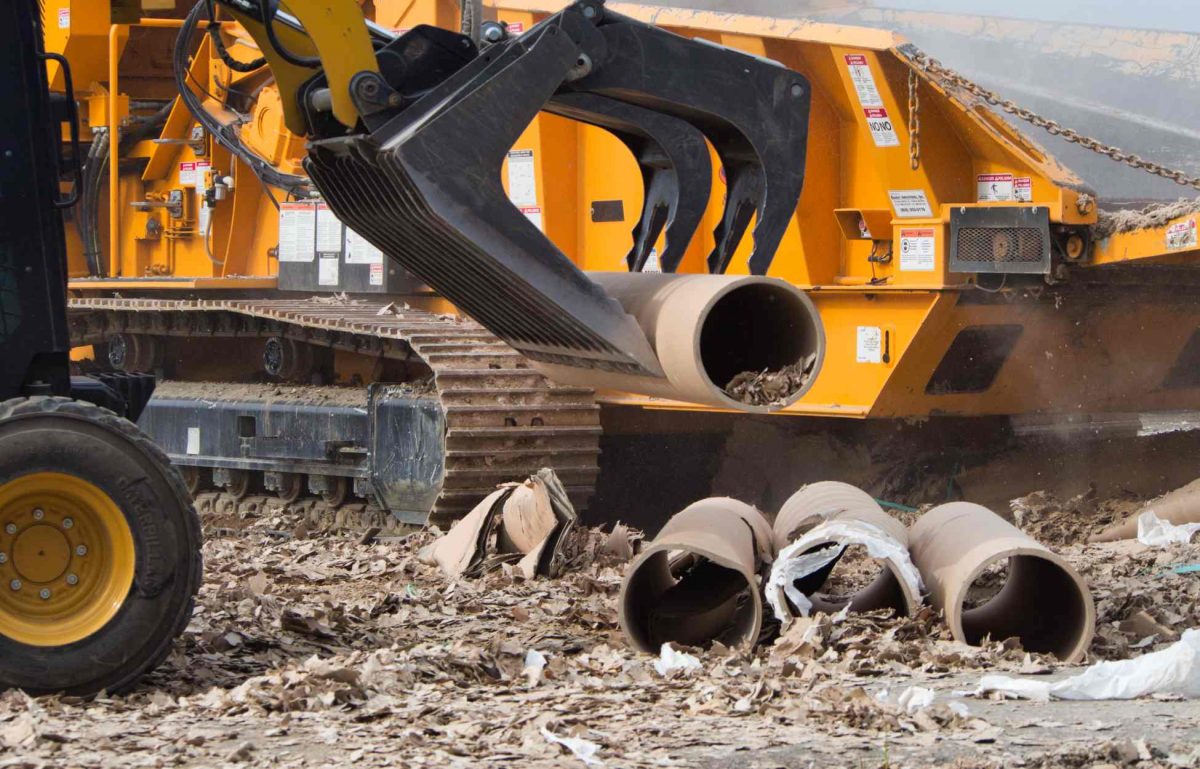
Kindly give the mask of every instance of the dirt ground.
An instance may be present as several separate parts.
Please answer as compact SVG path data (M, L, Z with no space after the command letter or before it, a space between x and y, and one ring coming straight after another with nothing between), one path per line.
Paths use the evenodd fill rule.
M751 654L718 649L697 653L700 671L659 675L652 657L628 651L616 626L615 603L624 564L606 552L604 533L581 533L565 577L523 582L506 570L450 584L414 555L431 533L363 539L362 521L253 501L236 509L204 499L206 576L193 621L169 661L129 695L84 701L9 692L0 696L0 767L321 766L555 767L587 764L554 739L581 738L586 760L612 767L983 767L1200 766L1200 703L1158 698L1129 703L1036 703L967 697L984 672L1061 676L1071 671L1002 641L977 649L955 644L934 611L899 620L863 615L813 618ZM1151 550L1129 542L1087 547L1082 539L1137 506L1136 499L1068 499L1038 493L1016 501L1011 508L1026 531L1063 551L1092 584L1100 627L1088 661L1129 657L1163 647L1185 628L1200 627L1200 573L1175 573L1176 566L1200 563L1200 544ZM934 690L934 704L908 712L897 703L912 685Z

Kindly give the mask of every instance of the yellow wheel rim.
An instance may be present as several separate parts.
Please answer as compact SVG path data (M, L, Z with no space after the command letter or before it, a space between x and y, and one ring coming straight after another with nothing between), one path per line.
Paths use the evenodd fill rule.
M103 490L79 477L61 473L44 472L25 475L0 485L0 635L24 644L47 647L67 645L89 637L111 621L128 597L135 573L135 548L131 530L120 508Z

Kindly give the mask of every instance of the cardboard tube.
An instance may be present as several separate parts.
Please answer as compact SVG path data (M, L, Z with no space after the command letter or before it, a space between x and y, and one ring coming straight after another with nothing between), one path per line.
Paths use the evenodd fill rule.
M637 320L657 355L666 378L652 378L624 373L534 362L548 377L560 383L633 393L750 412L767 412L786 407L804 395L815 380L822 363L825 344L823 328L816 308L806 294L787 282L767 277L685 274L589 273L589 278L601 286ZM778 371L794 365L813 363L806 384L770 406L753 406L730 397L724 389L735 376L747 371Z
M1113 525L1090 538L1089 542L1096 543L1132 539L1138 537L1138 519L1145 511L1153 511L1158 518L1174 525L1200 522L1200 478L1151 502L1119 524Z
M837 482L821 482L805 486L786 501L775 521L776 546L781 552L773 567L767 590L775 591L769 602L784 622L794 616L798 608L788 600L785 591L788 584L805 595L812 611L834 613L849 605L851 611L859 612L890 608L899 615L910 616L916 612L922 601L920 580L908 555L908 532L903 524L886 513L869 494L851 485ZM798 578L790 574L782 553L789 545L802 542L801 546L793 549L792 556L801 556L832 548L863 544L880 563L879 575L868 586L848 596L831 596L820 592L841 556L808 575Z
M921 517L910 530L911 553L928 589L932 604L942 611L955 639L976 646L988 637L997 641L1016 636L1027 651L1051 654L1067 662L1077 661L1087 649L1095 631L1095 610L1092 596L1084 580L1065 560L982 506L960 502L938 506ZM965 607L969 587L990 566L1007 560L1008 576L1000 591L977 608Z
M774 557L772 532L766 519L753 507L729 498L710 498L693 504L674 516L628 570L619 597L619 623L632 648L657 654L663 643L671 642L690 646L707 646L717 640L729 646L756 644L762 626L762 605L759 590L759 573Z

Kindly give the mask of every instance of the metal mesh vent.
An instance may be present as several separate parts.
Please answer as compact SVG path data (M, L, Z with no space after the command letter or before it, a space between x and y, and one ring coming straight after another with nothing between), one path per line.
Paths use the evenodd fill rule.
M960 230L957 255L960 262L976 262L996 264L1031 263L1040 264L1045 246L1042 235L1038 230L1030 228L985 228L971 227Z
M951 270L959 272L992 273L1044 273L1050 268L1050 245L1047 209L1011 208L988 208L984 209L969 209L955 214L952 218Z

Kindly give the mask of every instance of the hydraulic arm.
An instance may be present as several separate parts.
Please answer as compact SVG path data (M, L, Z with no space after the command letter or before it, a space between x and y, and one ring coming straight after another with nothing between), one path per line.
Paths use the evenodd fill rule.
M438 292L533 360L653 378L665 376L647 333L623 307L581 271L507 199L499 176L506 153L539 111L545 110L609 130L632 150L642 170L647 199L626 261L638 271L664 231L663 270L675 270L707 204L713 170L705 142L711 143L721 162L729 190L708 263L710 273L724 273L753 218L756 222L750 272L764 276L794 214L803 186L810 100L809 83L803 76L773 61L677 35L608 11L601 0L581 0L513 38L497 25L480 47L467 36L423 25L395 38L366 24L353 0L289 1L286 15L270 0L219 0L255 37L280 82L290 129L311 139L306 168L337 216Z

